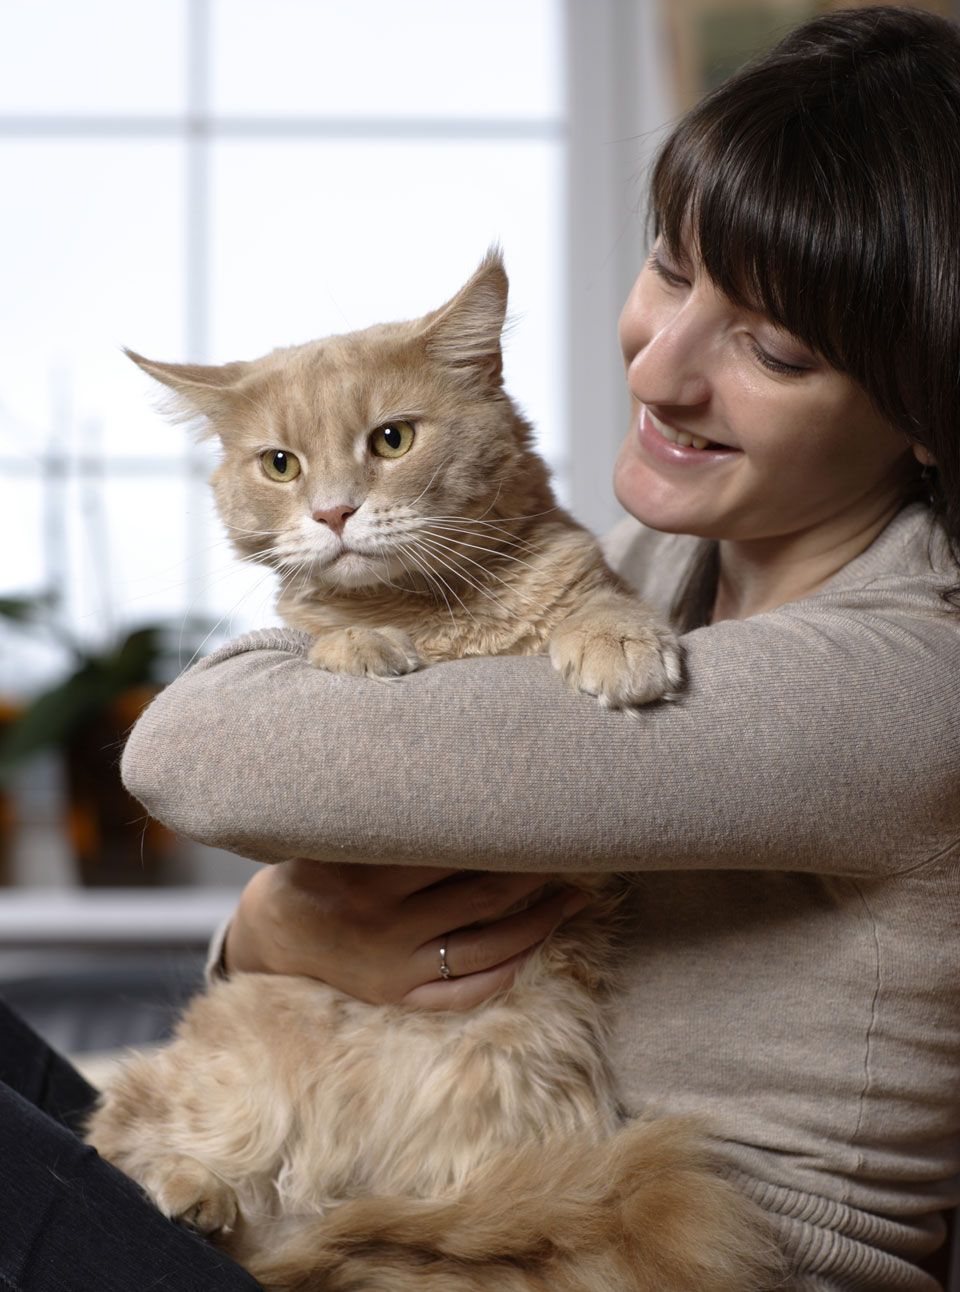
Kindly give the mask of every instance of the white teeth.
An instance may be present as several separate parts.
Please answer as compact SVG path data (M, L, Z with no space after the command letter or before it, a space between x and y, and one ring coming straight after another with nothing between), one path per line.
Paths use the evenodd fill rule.
M647 416L661 435L668 440L683 447L694 447L698 449L704 449L712 442L703 437L677 431L661 422L647 409Z

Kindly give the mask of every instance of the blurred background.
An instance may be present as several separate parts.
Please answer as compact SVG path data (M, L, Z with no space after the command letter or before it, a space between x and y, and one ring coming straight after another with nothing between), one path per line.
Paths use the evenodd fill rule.
M243 859L170 837L121 791L116 768L125 733L148 698L192 659L247 628L274 623L272 575L232 557L207 495L214 453L156 415L148 381L120 353L124 344L157 359L221 362L381 321L418 316L451 296L495 239L502 244L512 285L506 383L535 424L562 498L584 522L601 532L619 516L608 482L627 413L616 334L617 313L644 255L645 168L671 122L709 88L806 16L838 5L776 0L205 0L0 0L0 284L0 991L73 1052L151 1036L165 1023L171 1000L193 988L207 938L254 867ZM958 17L953 0L921 6Z

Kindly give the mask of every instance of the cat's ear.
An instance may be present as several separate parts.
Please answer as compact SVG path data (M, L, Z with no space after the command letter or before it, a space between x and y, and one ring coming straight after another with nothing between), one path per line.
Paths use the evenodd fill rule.
M232 397L253 365L242 361L220 365L176 364L150 360L126 347L123 352L145 372L170 390L173 395L162 404L162 411L174 421L193 421L201 417L210 421L218 414L229 412L233 401ZM213 433L212 425L208 427L204 428Z
M422 335L428 354L474 383L487 387L499 387L502 383L502 359L501 336L505 321L508 290L508 281L499 247L493 244L471 278L449 302L427 317Z

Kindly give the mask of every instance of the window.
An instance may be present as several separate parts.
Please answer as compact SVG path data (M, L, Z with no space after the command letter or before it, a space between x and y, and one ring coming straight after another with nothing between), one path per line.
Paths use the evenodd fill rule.
M120 352L124 344L154 358L219 362L383 320L418 316L453 294L495 238L503 244L511 280L511 317L506 360L508 387L533 421L563 497L580 519L601 531L619 516L609 474L628 414L615 320L643 253L638 181L668 112L659 0L110 0L14 0L4 7L0 63L0 164L5 178L0 230L0 597L55 589L62 599L62 627L73 640L99 647L125 627L198 615L218 622L220 639L273 620L273 575L233 558L212 508L207 481L214 455L151 408L156 389ZM33 761L16 783L19 820L10 874L28 888L68 884L75 868L61 827L61 759ZM68 657L61 645L15 629L0 617L0 709L59 680ZM181 874L232 885L245 876L235 857L181 860Z
M100 641L113 627L192 614L220 619L224 635L272 621L272 575L234 560L213 514L206 483L213 455L151 409L152 385L120 352L126 344L152 357L220 362L387 319L418 316L453 294L495 238L503 244L511 280L512 331L507 354L507 385L537 426L542 450L564 480L568 457L566 369L567 185L566 5L560 0L487 0L481 5L437 0L166 0L162 6L142 0L33 0L7 9L8 37L0 48L0 161L5 179L0 260L6 307L0 316L0 591L30 593L53 587L62 594L65 624L81 640ZM60 666L33 647L27 655L5 650L0 690L28 689Z

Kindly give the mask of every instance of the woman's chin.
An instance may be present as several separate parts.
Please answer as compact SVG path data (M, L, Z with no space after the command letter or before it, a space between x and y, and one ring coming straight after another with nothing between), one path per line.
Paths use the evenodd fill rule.
M686 473L663 475L645 460L628 437L617 457L613 478L613 490L616 498L625 511L649 528L662 532L715 538L724 536L724 508L718 507L716 495L707 492L684 478Z
M696 519L691 513L691 508L676 496L676 490L670 487L634 453L629 445L624 445L616 461L613 479L613 490L616 498L625 511L649 528L664 532L686 533L695 532L687 526Z

